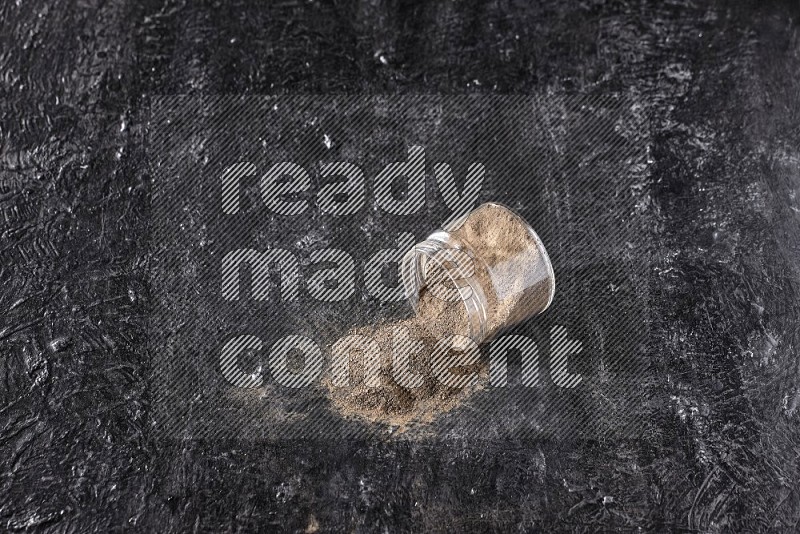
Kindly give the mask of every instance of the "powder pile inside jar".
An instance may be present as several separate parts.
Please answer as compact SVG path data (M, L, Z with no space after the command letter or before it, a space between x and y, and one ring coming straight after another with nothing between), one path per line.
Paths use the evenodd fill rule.
M455 222L449 229L449 234L453 240L468 248L471 253L475 279L485 298L487 322L484 340L490 340L504 329L514 325L547 308L554 292L554 279L551 266L543 246L533 231L522 218L507 208L498 204L488 203L480 206L463 219Z

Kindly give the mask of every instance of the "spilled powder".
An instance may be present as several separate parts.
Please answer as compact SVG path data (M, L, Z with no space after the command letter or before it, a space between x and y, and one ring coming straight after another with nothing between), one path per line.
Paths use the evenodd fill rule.
M390 425L398 432L404 432L414 425L430 423L436 416L452 409L477 390L483 387L488 380L488 361L481 356L477 363L449 368L454 375L477 376L477 383L459 388L450 387L441 383L432 371L430 357L437 341L452 335L466 336L468 331L464 304L458 301L450 303L434 297L424 289L420 296L419 308L416 316L395 322L354 329L348 334L364 336L375 341L379 347L379 385L368 385L364 354L360 351L353 351L348 362L350 366L349 384L343 387L337 387L331 377L326 377L322 382L329 389L330 398L335 409L345 416ZM420 387L405 387L399 383L392 369L392 337L398 327L406 328L411 344L418 342L422 349L409 355L409 369L423 380ZM396 352L403 349L395 348Z

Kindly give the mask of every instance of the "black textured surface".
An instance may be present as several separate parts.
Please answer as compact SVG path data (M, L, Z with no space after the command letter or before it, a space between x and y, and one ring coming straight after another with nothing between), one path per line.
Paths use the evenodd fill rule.
M798 338L798 190L800 186L800 41L797 5L791 2L758 4L630 2L441 4L279 2L268 8L250 2L4 2L0 8L0 132L2 147L0 182L0 353L2 357L0 397L0 523L6 530L102 531L266 530L439 531L578 530L627 528L732 531L797 530L800 517ZM499 445L354 442L270 445L256 442L158 442L152 438L147 379L151 356L145 348L151 300L147 279L151 178L144 161L145 111L153 94L366 92L519 93L590 89L641 94L653 116L652 185L646 208L659 224L653 244L658 253L650 278L652 382L646 383L650 415L637 440L541 441Z
M151 422L161 436L264 438L315 437L336 441L374 434L386 438L392 427L348 420L330 406L324 381L333 375L329 364L304 388L287 388L275 380L275 344L287 336L303 336L331 364L334 345L352 329L412 315L397 276L383 276L384 287L398 287L399 297L381 298L364 283L373 257L380 250L395 250L393 262L443 224L490 200L510 206L530 223L546 245L557 282L557 296L546 312L506 333L526 339L524 351L518 339L510 353L485 343L484 358L506 359L508 384L483 387L433 422L413 426L428 439L452 437L496 440L551 437L564 439L638 437L648 398L639 385L647 380L648 288L655 218L647 212L649 124L642 112L646 105L626 96L602 95L331 95L263 97L165 97L154 99L147 144L149 165L153 172L151 203ZM399 214L380 208L388 198L377 185L382 169L396 161L406 161L410 147L423 148L418 185L412 212ZM260 177L286 160L300 166L310 185L292 206L298 213L277 214L262 201ZM321 187L320 165L341 161L360 166L362 178L349 180L349 201L360 200L360 208L348 214L332 214ZM221 373L222 347L243 335L259 341L261 348L235 364L245 376L256 376L261 386L242 390ZM247 250L284 258L283 268L264 278L252 265L226 270L237 294L223 297L223 259ZM456 194L434 167L445 161L459 181L465 181L468 166L481 165L483 172L454 210L442 197ZM251 163L253 174L237 178L238 213L224 213L221 177L230 166ZM561 376L555 357L566 344L574 345L566 369L581 381L580 388L563 388L551 378ZM327 250L347 255L351 263L333 274L317 256ZM521 385L522 360L536 355L537 385ZM322 295L312 278L328 277L331 289ZM269 293L255 297L258 280L272 280ZM416 433L406 429L398 439L411 439ZM569 341L559 341L560 330Z

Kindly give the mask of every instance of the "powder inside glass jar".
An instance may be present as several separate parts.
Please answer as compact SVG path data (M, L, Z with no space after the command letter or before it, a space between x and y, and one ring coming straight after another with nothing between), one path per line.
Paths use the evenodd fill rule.
M468 251L474 272L475 284L479 287L485 300L486 320L485 334L480 342L490 340L502 331L546 309L553 297L555 283L551 264L543 245L536 234L520 216L504 206L494 203L487 203L480 206L463 218L456 221L446 229L454 243Z

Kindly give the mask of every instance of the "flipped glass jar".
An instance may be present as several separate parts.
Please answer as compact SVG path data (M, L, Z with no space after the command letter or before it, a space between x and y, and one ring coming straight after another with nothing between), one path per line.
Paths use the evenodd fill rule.
M550 259L540 238L523 218L502 204L492 202L483 204L432 234L405 254L400 265L402 281L406 297L416 312L419 306L421 292L439 287L437 297L452 301L460 299L466 310L466 332L454 332L468 337L478 344L489 341L505 330L547 309L552 301L555 290L555 279Z

